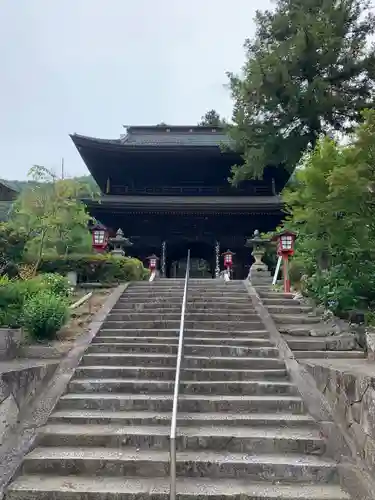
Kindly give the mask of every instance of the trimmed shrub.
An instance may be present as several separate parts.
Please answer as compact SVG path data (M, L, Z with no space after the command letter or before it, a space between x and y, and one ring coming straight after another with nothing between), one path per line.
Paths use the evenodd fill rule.
M148 275L141 261L137 259L128 257L114 257L108 254L99 254L77 255L72 254L67 256L46 256L43 258L39 268L43 273L58 273L65 275L69 272L76 271L79 282L88 282L115 283L129 281L137 281L145 279Z
M55 335L66 322L69 316L69 309L67 299L61 296L56 295L47 290L42 290L28 299L24 304L23 313L23 325L31 336L38 340L49 340L55 338Z

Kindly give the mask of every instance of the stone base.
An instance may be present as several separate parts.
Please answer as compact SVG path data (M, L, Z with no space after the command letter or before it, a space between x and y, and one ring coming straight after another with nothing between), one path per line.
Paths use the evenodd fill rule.
M272 284L272 277L270 272L265 264L261 265L259 265L253 264L250 269L249 275L248 276L248 280L254 285L265 285Z

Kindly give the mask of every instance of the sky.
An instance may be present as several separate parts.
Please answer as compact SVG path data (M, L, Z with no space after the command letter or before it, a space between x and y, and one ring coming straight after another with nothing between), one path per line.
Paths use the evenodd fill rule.
M29 168L36 163L57 171L63 157L66 175L84 175L88 172L68 135L74 133L103 138L117 138L124 132L123 125L153 125L162 121L171 124L195 124L207 110L214 108L225 117L230 117L232 107L227 84L226 71L239 72L244 61L243 41L254 34L253 18L256 10L270 7L271 0L106 0L0 0L0 178L26 180Z

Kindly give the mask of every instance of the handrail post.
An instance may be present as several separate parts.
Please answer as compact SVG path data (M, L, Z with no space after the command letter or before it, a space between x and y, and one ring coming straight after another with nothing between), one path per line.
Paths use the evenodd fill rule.
M188 250L186 270L184 288L182 304L179 334L179 339L177 355L175 380L174 387L173 403L170 436L170 500L176 500L176 442L176 433L179 391L181 366L182 362L184 338L184 327L187 297L189 276L190 272L190 250Z

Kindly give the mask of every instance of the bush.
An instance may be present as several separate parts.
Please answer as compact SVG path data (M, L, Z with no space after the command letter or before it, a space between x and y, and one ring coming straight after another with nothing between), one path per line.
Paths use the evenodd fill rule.
M26 300L34 294L39 292L41 288L41 284L38 279L26 280L10 280L2 279L0 283L0 326L8 326L16 329L22 325L22 319L23 307Z
M50 291L46 290L42 290L31 297L25 302L23 310L23 324L29 334L34 338L38 340L44 340L53 339L62 326L65 324L69 316L69 308L66 298L54 294Z
M322 271L314 274L306 280L306 291L319 303L323 304L334 313L341 316L356 310L365 310L369 308L373 308L375 304L375 264L365 261L360 264L353 259L352 263L333 266L328 270Z
M138 281L146 278L147 273L141 261L137 259L128 257L114 257L108 254L99 254L77 255L72 255L65 256L52 256L43 258L39 269L45 273L58 273L65 275L69 272L76 271L79 282L91 282L112 283L130 281Z
M11 280L5 277L0 278L0 326L7 326L13 328L17 328L23 325L23 310L25 302L37 294L42 291L46 291L62 297L68 297L70 293L70 286L68 281L64 277L57 274L43 274L30 279L24 280L19 279Z
M71 286L67 278L59 274L55 273L46 273L38 276L41 283L41 287L51 291L53 294L65 297L71 296Z

